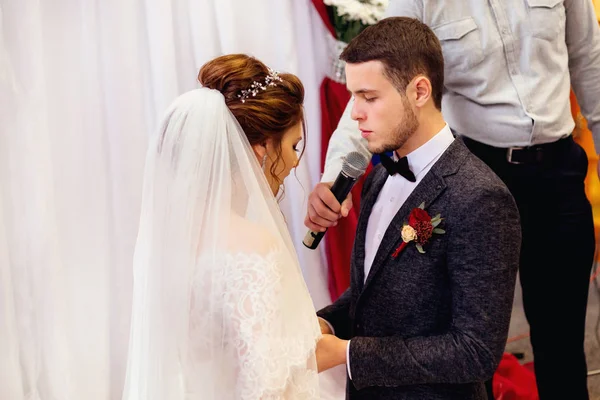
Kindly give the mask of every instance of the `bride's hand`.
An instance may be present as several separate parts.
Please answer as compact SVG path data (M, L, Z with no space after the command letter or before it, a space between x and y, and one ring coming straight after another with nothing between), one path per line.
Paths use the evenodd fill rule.
M323 319L319 317L318 319L322 335L323 334L334 334L331 329L327 322Z
M348 341L340 339L332 335L324 334L317 345L316 354L317 364L319 373L339 365L346 363L346 356Z

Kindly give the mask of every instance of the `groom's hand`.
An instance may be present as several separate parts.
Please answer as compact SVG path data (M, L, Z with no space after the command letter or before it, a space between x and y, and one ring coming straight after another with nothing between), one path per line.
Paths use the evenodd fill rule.
M328 228L337 225L337 221L341 218L347 216L353 205L351 192L341 205L331 191L332 182L326 183L319 183L308 197L308 209L304 224L311 230L315 232L323 232Z
M340 339L332 335L324 334L317 345L316 354L317 364L319 373L329 369L346 363L348 341Z

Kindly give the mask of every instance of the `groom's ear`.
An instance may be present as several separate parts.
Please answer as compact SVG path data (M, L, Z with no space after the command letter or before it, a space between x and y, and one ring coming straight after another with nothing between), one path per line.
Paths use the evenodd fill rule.
M418 107L423 107L431 98L432 92L432 88L430 80L426 76L422 75L417 75L411 83L414 90L413 90L415 105Z

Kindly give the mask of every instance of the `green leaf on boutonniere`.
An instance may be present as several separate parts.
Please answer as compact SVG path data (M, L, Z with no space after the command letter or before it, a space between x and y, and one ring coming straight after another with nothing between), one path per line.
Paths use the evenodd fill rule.
M440 234L445 234L445 230L439 228L435 228L434 230L433 228L433 233Z
M432 220L432 225L435 229L442 221L442 219L437 219L439 220Z
M441 219L441 214L438 214L432 218L432 221L441 220L442 218Z
M423 245L417 244L416 243L416 247L419 252L419 253L424 254L425 252L422 246Z
M420 204L418 208L423 209L425 208L425 203L424 202Z

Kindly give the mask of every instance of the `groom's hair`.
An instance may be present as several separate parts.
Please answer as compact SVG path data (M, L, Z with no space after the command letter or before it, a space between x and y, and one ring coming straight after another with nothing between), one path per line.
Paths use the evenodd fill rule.
M426 25L416 19L404 17L391 17L381 20L376 24L366 28L350 42L340 56L342 60L352 64L374 61L381 61L384 66L384 72L400 93L404 94L408 84L415 76L422 74L428 77L432 86L432 96L436 107L441 111L441 103L443 87L444 63L440 42L431 29Z

